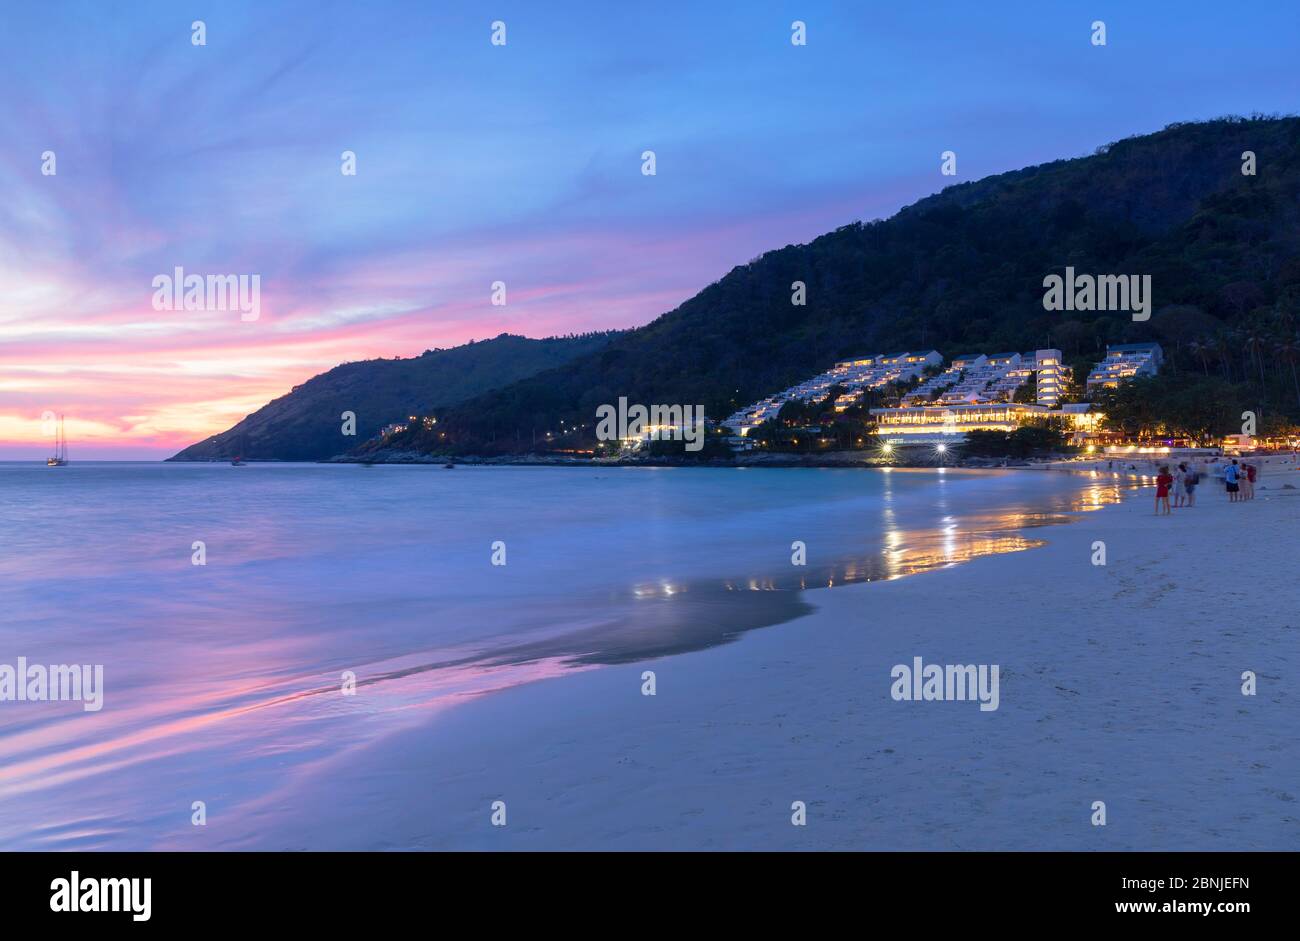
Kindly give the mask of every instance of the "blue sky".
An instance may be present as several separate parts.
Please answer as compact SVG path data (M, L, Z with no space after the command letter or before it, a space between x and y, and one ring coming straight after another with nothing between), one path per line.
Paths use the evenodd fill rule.
M958 153L958 182L1092 150L1103 143L1184 120L1297 110L1300 16L1294 3L712 3L185 3L161 2L9 4L0 15L0 125L0 459L43 455L41 412L62 412L83 456L159 457L227 425L312 375L345 360L413 354L507 331L535 336L646 323L753 256L856 220L881 217L954 181L939 174L941 151ZM255 324L217 313L153 311L150 278L179 264L192 271L261 274L264 313ZM488 295L492 281L506 281L509 304L493 308ZM341 151L357 153L357 176L339 174ZM807 46L790 45L791 21L807 23ZM206 22L207 46L191 45L191 21ZM642 176L640 154L656 151L657 176ZM1107 46L1090 44L1092 21L1106 22ZM58 175L40 174L42 152L57 153ZM492 21L506 22L507 45L489 43Z

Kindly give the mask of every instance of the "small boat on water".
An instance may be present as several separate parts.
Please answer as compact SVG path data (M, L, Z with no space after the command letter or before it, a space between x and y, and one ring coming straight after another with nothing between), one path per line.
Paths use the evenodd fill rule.
M444 464L444 469L454 469L455 465L452 463L446 463L448 464Z
M67 447L66 436L64 430L64 418L60 414L59 423L56 431L55 454L47 459L47 466L64 466L68 463L67 456Z

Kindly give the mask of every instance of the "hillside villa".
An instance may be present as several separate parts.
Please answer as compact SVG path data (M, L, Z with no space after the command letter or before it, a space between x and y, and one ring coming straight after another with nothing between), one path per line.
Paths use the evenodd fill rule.
M858 400L866 390L884 387L891 383L908 381L920 375L927 367L940 365L944 359L936 350L905 352L886 355L877 354L855 357L839 361L830 370L739 410L721 423L743 437L753 428L776 416L785 403L791 401L809 402L824 398L833 387L839 385L844 391L834 403L835 411L843 411Z
M961 442L968 432L980 430L1012 431L1027 421L1055 417L1065 419L1076 445L1096 441L1103 416L1085 402L1061 404L1061 395L1071 376L1059 349L1043 349L1029 353L965 354L954 358L946 369L926 378L902 397L899 405L869 409L882 441L895 446ZM935 350L855 357L837 362L831 370L739 410L721 423L743 439L752 429L777 416L783 404L790 401L811 402L825 397L835 385L843 390L832 406L839 413L859 401L867 390L919 379L929 367L942 366L943 356ZM1090 372L1085 385L1089 394L1141 376L1156 374L1163 358L1158 343L1108 345L1105 359ZM1034 379L1034 403L1015 401L1018 390Z
M1115 388L1122 382L1142 376L1155 376L1162 363L1162 348L1156 343L1138 343L1107 346L1106 358L1091 371L1086 381L1087 392L1091 394L1098 389Z

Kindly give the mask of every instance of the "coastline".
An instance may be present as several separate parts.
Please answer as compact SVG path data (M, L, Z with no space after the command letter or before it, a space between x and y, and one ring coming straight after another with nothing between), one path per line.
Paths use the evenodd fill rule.
M1016 469L1034 466L1035 462L1019 459L962 458L943 462L929 461L882 460L872 452L862 450L804 454L743 452L724 459L719 458L699 459L660 457L589 458L564 455L504 455L496 457L431 455L420 452L382 452L364 459L342 454L318 463L343 464L446 465L491 466L668 467L749 468L773 467L824 468L946 467L973 469ZM1045 459L1038 464L1050 463Z
M1140 478L1154 478L1163 464L1175 467L1182 461L1202 474L1202 485L1222 484L1222 475L1215 472L1234 459L1230 454L1198 459L1190 459L1173 456L1152 458L1138 457L1108 460L1098 459L1084 461L1046 462L1034 466L1044 469L1099 473ZM1295 487L1300 480L1300 457L1284 451L1236 458L1241 462L1254 464L1260 472L1259 482L1262 489L1273 483L1284 490L1288 485Z
M256 829L178 833L163 846L180 849L1005 849L1118 850L1291 849L1300 838L1296 793L1275 784L1300 777L1290 721L1300 666L1295 649L1297 618L1272 603L1295 583L1289 541L1300 518L1300 501L1266 477L1255 502L1229 505L1218 488L1203 486L1197 508L1157 519L1148 506L1149 490L1045 532L1043 548L977 559L949 571L816 592L814 613L706 650L571 674L504 690L315 768L310 789L289 786L260 803ZM892 701L890 667L918 656L929 662L1001 664L1001 708L982 713L974 703ZM507 801L508 826L490 826L490 805ZM1094 800L1107 802L1108 826L1089 825ZM1259 695L1241 695L1242 671L1257 672ZM790 825L792 801L808 805L808 826ZM348 810L358 798L381 810L360 819ZM1091 564L1096 540L1107 542L1107 566ZM640 694L645 670L656 673L657 695Z

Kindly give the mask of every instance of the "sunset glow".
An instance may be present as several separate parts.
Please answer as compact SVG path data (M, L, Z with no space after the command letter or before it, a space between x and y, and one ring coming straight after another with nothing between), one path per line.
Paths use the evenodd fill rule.
M644 324L756 255L860 219L882 217L944 185L1088 150L1098 141L1153 129L1181 101L1199 102L1189 120L1234 110L1242 100L1283 111L1294 99L1295 78L1289 62L1284 11L1259 11L1249 25L1158 19L1134 11L1107 52L1108 68L1050 21L1075 15L1030 3L948 9L949 37L977 24L981 42L955 45L933 34L926 9L879 9L811 32L806 54L792 60L780 9L736 20L724 10L623 10L615 22L580 5L563 17L516 2L492 12L511 21L510 45L490 46L485 13L413 3L339 7L235 5L212 23L206 47L189 44L189 16L145 1L123 7L22 5L7 11L0 47L12 78L0 95L0 188L0 459L39 459L50 449L41 414L64 414L73 458L161 458L229 425L310 377L344 361L417 354L508 331L535 337ZM261 316L248 323L237 312L155 311L151 279L178 266L199 272L261 275ZM1140 100L1128 94L1127 64L1158 80ZM952 147L962 155L956 180L939 176L939 154ZM1056 63L1051 77L1026 88L1022 76L1044 57ZM1213 73L1183 70L1202 47L1224 66ZM1082 83L1095 91L1065 114L1054 103ZM644 56L631 60L609 32L636 36ZM651 147L658 154L658 176L641 176L639 154ZM510 288L507 307L490 306L490 285L500 279ZM342 152L356 153L357 175L340 174ZM41 173L46 152L57 157L57 173Z

